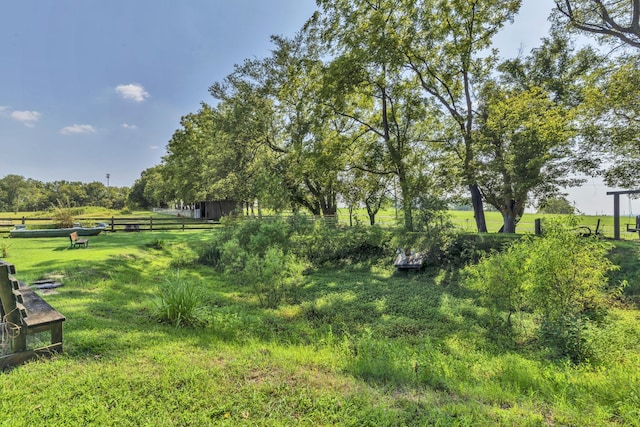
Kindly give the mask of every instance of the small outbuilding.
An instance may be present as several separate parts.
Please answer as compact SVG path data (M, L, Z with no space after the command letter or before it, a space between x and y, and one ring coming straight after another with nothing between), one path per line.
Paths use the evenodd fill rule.
M202 201L195 203L194 210L194 218L199 219L203 219L215 221L219 221L224 216L230 215L239 212L241 208L241 204L239 202L230 200L215 200L211 201Z

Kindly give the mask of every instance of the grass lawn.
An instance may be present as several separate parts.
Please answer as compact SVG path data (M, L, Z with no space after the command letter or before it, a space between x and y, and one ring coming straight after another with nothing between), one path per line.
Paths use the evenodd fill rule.
M599 233L611 239L614 235L614 216L599 216L577 215L579 225L589 227L594 233L599 219L600 221ZM448 211L452 222L456 228L466 232L475 232L477 229L472 211ZM517 233L534 233L536 219L560 217L565 215L525 213L517 225ZM496 233L503 225L502 215L498 212L492 211L486 211L485 216L488 233ZM381 225L392 225L399 224L402 220L396 218L395 210L387 208L380 211L376 218L377 223ZM624 216L620 217L621 239L626 240L638 240L639 234L626 232L627 224L635 227L635 217ZM369 220L365 209L356 209L354 213L354 220L368 225ZM349 224L349 213L347 209L338 209L338 216L341 223ZM397 213L401 219L402 212Z
M640 425L640 311L632 307L616 307L603 333L601 353L598 362L578 367L551 361L527 343L515 346L494 337L485 311L477 302L477 295L458 284L460 271L428 270L422 273L398 274L391 267L393 254L376 262L313 270L307 274L294 304L263 309L251 288L194 263L196 248L205 244L215 230L178 232L118 233L90 237L89 249L69 249L69 239L10 239L6 261L16 265L18 279L28 282L45 277L58 277L65 285L44 298L68 318L64 325L64 354L49 360L34 361L0 374L0 426L156 426L255 425L276 426L307 425L383 426L416 425L520 426L533 425ZM179 328L157 323L149 316L160 285L177 274L202 294L203 327ZM617 260L623 267L616 279L628 278L637 290L637 261L640 249L636 242L622 242L616 251Z

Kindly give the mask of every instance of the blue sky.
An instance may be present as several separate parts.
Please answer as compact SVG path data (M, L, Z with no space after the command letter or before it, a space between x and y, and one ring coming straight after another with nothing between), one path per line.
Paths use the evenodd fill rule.
M231 72L234 64L248 58L266 56L270 48L269 36L273 34L293 35L316 8L314 0L152 1L110 1L62 0L49 2L23 0L0 2L0 177L12 173L40 180L105 181L109 172L111 185L130 186L143 170L159 163L172 133L179 127L180 116L198 110L200 101L209 101L208 87Z
M50 1L22 0L0 2L0 177L13 173L43 181L63 180L106 183L106 174L110 173L110 185L131 186L142 170L160 163L167 143L179 125L180 117L199 108L200 101L211 102L207 87L232 71L233 65L249 58L267 56L271 47L269 36L275 34L292 36L316 9L314 0L198 0L180 1L136 0L122 1L64 0ZM547 17L553 6L553 0L525 0L515 23L498 35L495 41L503 57L514 57L521 47L526 54L548 33ZM578 194L574 200L584 212L600 209L588 191L584 203ZM604 197L603 211L610 204L600 183L589 181Z

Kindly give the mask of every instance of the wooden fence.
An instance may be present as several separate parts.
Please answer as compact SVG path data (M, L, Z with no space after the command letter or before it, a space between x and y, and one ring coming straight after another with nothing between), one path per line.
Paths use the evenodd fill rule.
M78 218L79 223L86 226L92 226L99 221L107 224L106 231L110 232L131 231L193 230L204 230L219 227L220 223L209 220L197 219L186 217L160 217L156 216L140 217L112 217ZM0 218L0 235L7 234L15 225L23 224L37 228L52 228L55 221L51 218L21 216L23 217L6 217ZM452 218L453 225L456 229L467 232L472 232L476 231L475 224L472 218ZM349 215L340 213L340 215L318 218L310 215L306 216L311 220L320 220L333 222L345 226L349 226ZM530 217L525 220L518 222L517 233L536 233L535 221ZM386 227L401 225L400 221L394 216L377 215L376 220L377 224ZM502 225L502 221L488 219L487 224L490 234L498 231ZM611 224L604 223L598 232L607 237L612 237L614 230ZM360 214L351 219L353 223L368 224L368 216ZM621 235L623 239L635 239L637 233L626 233L625 229L621 227ZM588 218L589 222L585 224L595 231L595 219ZM275 216L263 215L264 220ZM245 219L256 219L252 216L244 216Z
M76 222L82 226L92 227L97 223L103 223L107 224L106 231L110 232L131 231L151 231L212 229L219 226L219 222L181 217L170 218L158 217L115 217L103 217L81 218ZM16 225L21 224L34 226L34 228L49 228L53 226L54 222L53 218L33 218L24 216L18 217L0 218L0 233L7 233Z

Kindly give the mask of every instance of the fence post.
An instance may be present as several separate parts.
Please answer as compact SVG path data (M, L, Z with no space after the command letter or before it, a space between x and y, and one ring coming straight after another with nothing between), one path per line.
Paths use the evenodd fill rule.
M114 216L112 216L111 221L111 232L114 232L115 231L114 226Z
M153 217L150 217L150 231L153 231Z
M182 217L182 231L186 230L185 229L185 219L186 218Z
M24 226L25 222L25 216L22 217L22 222L21 222Z
M535 219L534 223L535 225L535 235L541 235L542 233L541 223L541 219Z

